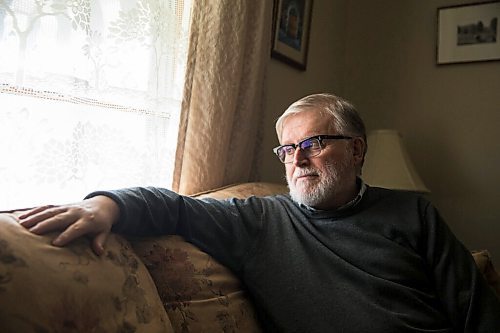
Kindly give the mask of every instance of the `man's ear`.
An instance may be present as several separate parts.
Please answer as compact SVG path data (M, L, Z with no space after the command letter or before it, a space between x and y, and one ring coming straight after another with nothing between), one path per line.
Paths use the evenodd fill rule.
M353 140L353 155L356 165L360 166L361 167L363 162L366 148L366 144L363 139L364 138L358 137L354 137Z

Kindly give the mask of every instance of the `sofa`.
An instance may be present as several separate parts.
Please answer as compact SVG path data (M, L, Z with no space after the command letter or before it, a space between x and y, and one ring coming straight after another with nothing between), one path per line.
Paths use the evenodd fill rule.
M126 238L113 233L108 240L105 253L99 257L92 252L88 238L77 239L65 248L50 246L53 234L41 236L32 234L19 225L14 212L0 214L0 331L4 333L115 332L119 333L138 332L261 332L254 306L240 281L230 271L208 255L178 236L166 236L150 238ZM221 199L232 197L244 198L252 195L261 196L287 192L286 186L268 183L246 183L233 185L193 195L198 198L209 197ZM472 251L479 269L500 298L500 277L495 271L488 250Z

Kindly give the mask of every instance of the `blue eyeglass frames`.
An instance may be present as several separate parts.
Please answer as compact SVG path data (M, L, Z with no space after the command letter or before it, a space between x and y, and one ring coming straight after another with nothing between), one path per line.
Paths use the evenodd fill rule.
M312 157L319 155L321 151L324 146L323 140L348 140L353 139L353 137L342 135L317 135L305 139L301 141L296 144L292 144L282 145L274 148L273 151L277 156L281 162L286 164L292 162L297 148L301 150L307 158Z

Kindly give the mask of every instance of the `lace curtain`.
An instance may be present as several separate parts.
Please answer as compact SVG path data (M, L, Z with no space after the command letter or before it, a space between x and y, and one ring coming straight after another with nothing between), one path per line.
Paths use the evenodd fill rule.
M50 203L61 203L80 199L89 191L139 185L171 186L180 110L186 65L191 0L32 0L26 1L0 0L0 209L11 209Z

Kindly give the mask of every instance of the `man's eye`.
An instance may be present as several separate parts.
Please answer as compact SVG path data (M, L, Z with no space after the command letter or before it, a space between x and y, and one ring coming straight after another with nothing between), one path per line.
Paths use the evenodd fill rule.
M319 149L321 145L320 146L320 142L316 139L314 140L312 140L311 147L313 149Z
M295 151L295 150L296 149L291 146L285 146L284 148L283 146L284 153L287 155L293 155Z

